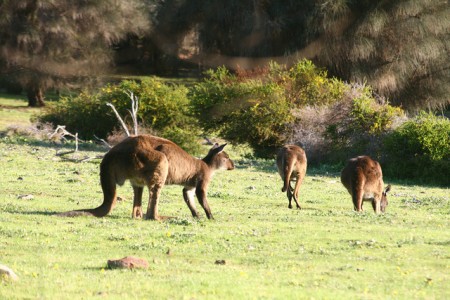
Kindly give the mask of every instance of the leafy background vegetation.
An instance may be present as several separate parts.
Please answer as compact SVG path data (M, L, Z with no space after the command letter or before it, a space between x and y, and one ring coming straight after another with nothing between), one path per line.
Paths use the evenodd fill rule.
M329 76L326 71L317 67L310 60L300 60L296 65L289 67L273 63L268 67L251 72L243 71L233 73L224 67L208 71L205 78L190 86L170 83L154 78L109 84L97 92L83 92L76 96L67 97L46 108L43 115L36 117L41 123L50 122L56 125L65 124L69 131L78 132L81 137L91 139L96 135L103 138L120 129L118 121L106 103L112 103L122 116L127 116L131 105L130 92L140 100L139 119L143 130L171 139L192 153L198 153L201 136L217 136L236 145L249 145L256 157L273 158L277 149L283 144L290 143L300 144L305 148L310 165L327 164L342 166L348 158L363 154L369 155L387 165L386 174L405 179L415 179L424 182L449 185L450 151L448 144L450 133L450 121L446 118L423 114L418 117L408 118L401 108L392 106L382 97L376 95L370 86L363 84L350 84Z

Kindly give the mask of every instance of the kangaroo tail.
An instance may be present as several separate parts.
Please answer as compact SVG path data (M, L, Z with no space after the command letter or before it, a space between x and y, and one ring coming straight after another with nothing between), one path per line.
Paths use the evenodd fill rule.
M100 168L100 174L101 184L104 196L104 199L102 204L96 208L90 209L86 209L76 210L60 213L56 216L68 217L89 216L102 217L108 214L111 210L115 204L116 200L116 179L113 170L109 169L109 164L102 161Z

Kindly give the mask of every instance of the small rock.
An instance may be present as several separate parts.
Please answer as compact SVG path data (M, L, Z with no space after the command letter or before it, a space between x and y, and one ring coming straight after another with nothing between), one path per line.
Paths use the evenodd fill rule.
M30 200L34 198L35 197L31 194L24 194L22 195L18 195L18 197L16 198L23 200Z
M1 278L5 277L14 281L16 281L18 280L18 276L9 268L7 267L8 266L0 265L0 278Z
M148 268L149 264L147 260L141 258L130 256L128 256L121 259L115 260L108 260L107 264L110 269L118 268L127 269L141 268L145 269Z

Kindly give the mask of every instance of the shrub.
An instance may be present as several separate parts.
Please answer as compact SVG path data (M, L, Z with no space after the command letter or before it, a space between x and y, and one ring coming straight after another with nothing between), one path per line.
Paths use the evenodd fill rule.
M218 133L221 137L233 143L247 143L262 156L270 155L271 151L282 143L285 138L283 134L285 125L291 121L292 117L289 113L290 105L285 96L283 88L276 83L261 79L243 78L232 74L222 66L215 71L209 70L204 81L194 86L191 91L192 107L197 116L202 127L208 132Z
M272 62L267 68L261 68L251 71L238 70L235 75L223 67L208 71L205 80L193 87L191 95L193 108L202 127L207 131L214 131L223 138L235 143L248 143L259 156L270 157L276 148L285 143L303 144L312 162L319 161L326 157L328 160L346 159L350 153L377 152L380 145L381 136L390 129L395 119L403 114L401 109L390 106L381 99L376 99L371 88L365 85L349 85L335 78L329 78L326 71L317 67L310 60L302 60L289 68Z
M332 106L324 134L326 139L331 143L330 150L329 159L347 159L348 157L363 154L371 155L376 158L380 158L383 138L385 134L390 131L395 120L403 116L403 111L399 108L392 107L382 99L376 99L373 95L372 89L368 86L364 85L354 85L349 88L341 101Z
M340 100L348 87L343 82L335 78L329 78L326 70L321 69L316 66L309 60L301 60L285 72L280 74L286 73L283 77L287 95L291 102L297 106L313 105L320 106L334 103Z
M347 86L339 80L327 78L327 72L318 68L310 61L302 60L290 68L272 62L267 68L261 68L254 71L246 71L238 70L237 74L233 74L224 67L207 71L205 80L193 87L191 94L193 109L197 116L202 127L209 132L215 132L222 137L234 143L248 143L258 156L271 157L275 149L290 139L289 128L295 120L294 112L299 107L309 104L324 105L336 102L341 98Z
M382 150L382 140L385 134L390 131L398 119L403 116L402 110L391 106L380 99L375 98L370 87L360 84L353 84L341 89L344 91L341 97L331 104L316 106L307 105L299 108L294 112L295 120L290 129L291 135L288 141L292 143L302 143L307 153L309 162L313 164L322 162L331 163L342 162L352 156L364 154L370 155L378 158Z
M98 94L92 94L88 92L82 92L74 97L62 97L58 102L52 103L46 106L43 114L37 116L37 121L44 123L50 123L54 125L65 125L67 130L73 133L77 133L81 139L92 139L96 135L103 138L118 124L116 118L109 107L100 99Z
M430 113L422 112L416 117L406 122L385 138L385 151L387 165L386 170L387 174L400 178L405 178L418 179L424 182L450 185L450 179L448 175L450 174L450 120L443 117L438 117Z
M115 129L120 128L120 124L111 109L105 103L112 103L126 123L132 123L130 115L128 111L131 107L130 92L139 98L138 118L143 127L150 128L159 135L172 140L191 153L198 153L200 148L197 138L200 132L196 119L191 115L189 108L188 89L183 86L165 84L159 79L146 79L141 82L131 81L124 81L115 85L107 85L95 94L84 92L74 97L63 98L54 105L49 107L44 114L39 117L40 121L49 122L59 125L66 125L67 131L78 132L80 137L90 139L95 135L104 138Z

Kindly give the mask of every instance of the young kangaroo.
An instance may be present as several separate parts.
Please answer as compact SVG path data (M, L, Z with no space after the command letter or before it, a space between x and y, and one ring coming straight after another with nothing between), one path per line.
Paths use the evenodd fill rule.
M389 184L383 192L384 183L382 176L382 170L379 163L367 156L359 156L349 160L341 173L341 181L351 195L355 211L362 211L363 201L367 200L372 202L372 207L376 213L385 212L386 206L388 205L387 194L391 188Z
M298 209L302 209L301 208L298 202L298 195L301 184L306 173L307 165L307 160L305 152L301 147L294 145L286 145L279 150L276 160L278 171L284 183L282 188L282 192L287 192L287 197L289 201L288 208L292 208L291 202L293 197L295 202ZM296 180L295 188L292 187L290 182Z
M234 163L223 150L226 144L221 146L217 144L212 147L206 157L202 160L194 158L174 143L165 139L148 135L140 135L129 137L112 148L103 159L100 166L100 179L104 197L103 203L98 208L70 211L59 215L66 216L91 215L98 217L103 217L111 211L116 201L116 184L123 185L127 178L131 182L134 192L134 199L132 217L137 218L143 217L142 206L143 187L147 186L149 193L149 200L146 218L156 220L160 218L158 214L158 202L161 189L165 184L178 184L184 186L183 193L184 199L194 217L198 217L192 195L195 193L208 218L213 219L208 203L206 194L209 183L215 171L220 169L229 170L234 169Z

